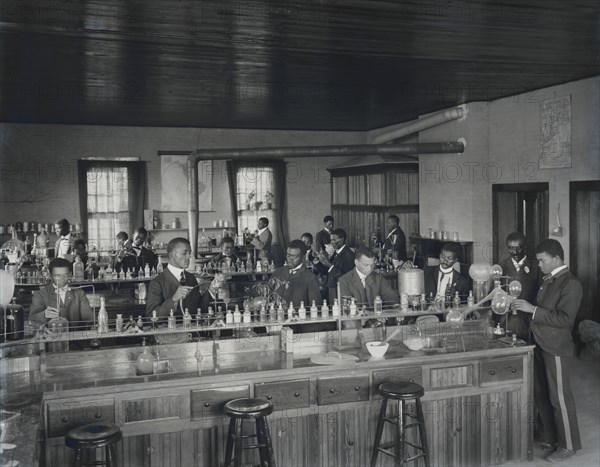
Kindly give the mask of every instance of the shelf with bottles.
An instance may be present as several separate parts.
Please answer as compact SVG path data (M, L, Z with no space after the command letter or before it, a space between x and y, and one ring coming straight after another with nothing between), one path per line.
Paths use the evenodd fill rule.
M148 232L159 232L178 231L186 231L190 230L186 227L181 227L183 228L166 228L148 229ZM218 227L199 227L198 231L206 230L217 231L228 230L228 228Z

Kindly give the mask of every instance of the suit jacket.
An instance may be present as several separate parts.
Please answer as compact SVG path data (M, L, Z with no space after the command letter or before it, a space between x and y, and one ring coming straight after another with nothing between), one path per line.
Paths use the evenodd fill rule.
M152 317L152 311L156 309L158 317L168 317L172 308L175 315L183 316L183 311L179 305L179 302L175 302L171 299L180 285L179 281L167 268L150 281L146 302L146 316ZM200 291L196 286L183 301L183 309L188 308L189 313L195 315L198 308L205 314L208 310L208 306L212 306L214 301L207 290L203 295ZM194 275L185 271L186 285L193 286L198 284Z
M273 275L274 278L287 282L287 289L283 284L274 291L285 300L288 305L291 301L297 309L302 300L307 308L311 306L313 301L320 305L321 301L321 296L318 278L309 270L305 266L301 266L300 269L291 275L289 267L283 267L276 269Z
M327 230L323 229L322 230L316 233L315 240L315 249L317 252L321 251L325 251L325 245L331 243L331 238L330 234Z
M84 321L84 326L94 321L94 313L84 292L80 289L70 289L66 292L65 299L65 304L61 303L59 308L60 316L66 318L69 322ZM29 319L44 324L48 321L43 314L47 306L56 308L57 304L57 294L53 284L48 284L33 293L29 314Z
M153 251L146 247L142 246L140 255L138 256L134 254L130 255L124 257L120 264L116 266L122 270L126 268L131 272L133 270L137 273L141 269L143 270L147 263L151 269L156 267L158 263L158 257Z
M328 279L328 288L336 288L339 278L351 271L355 267L354 263L355 255L348 245L346 244L340 254L335 253L332 257L332 261L333 266L329 272Z
M545 351L553 355L566 357L575 355L575 346L571 335L583 295L581 283L568 269L564 269L553 277L543 281L537 296L537 307L530 324L536 343Z
M462 302L465 302L469 292L469 280L454 269L453 273L447 293L454 297L456 290L458 292ZM438 275L440 270L439 266L432 267L426 267L424 270L424 284L426 296L429 297L432 293L435 298L437 294Z
M342 297L347 296L355 298L358 305L364 304L368 307L373 307L376 295L380 295L385 305L399 304L399 296L398 292L393 290L386 279L381 275L373 272L366 277L364 288L357 272L356 267L339 279L340 289Z
M399 226L386 238L384 246L385 251L391 250L397 252L398 259L403 261L407 260L406 239L405 234Z
M59 237L55 243L55 258L58 258L59 250L59 245L61 241L62 238L59 234ZM73 240L71 236L69 234L69 247L67 251L67 254L72 254L73 250L72 249L72 242Z
M272 257L271 252L271 245L273 236L271 232L267 227L261 234L253 239L251 243L258 251L258 257L261 259L266 259L271 261Z

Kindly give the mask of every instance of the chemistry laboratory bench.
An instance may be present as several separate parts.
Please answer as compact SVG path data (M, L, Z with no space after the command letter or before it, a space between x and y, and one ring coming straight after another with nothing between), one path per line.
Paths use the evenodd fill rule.
M289 335L274 326L267 335L227 338L205 337L185 329L179 331L193 341L152 347L155 374L138 375L137 357L148 350L139 345L57 353L45 352L43 343L33 338L1 346L3 382L0 392L6 435L4 442L16 444L16 448L2 453L2 463L15 458L23 465L70 466L74 453L64 445L64 435L73 427L94 422L115 423L123 430L123 440L116 445L119 465L144 465L215 466L223 462L228 420L222 411L225 402L239 397L255 397L271 400L275 411L268 417L277 465L294 466L338 465L343 466L368 465L381 401L375 389L383 381L412 381L424 386L423 403L432 465L486 465L533 458L532 345L515 345L495 338L486 320L475 320L462 323L431 323L401 326L384 357L372 358L363 343L373 340L382 329L362 328ZM422 350L410 350L405 343L416 337L422 340ZM379 465L392 465L391 460L379 455Z

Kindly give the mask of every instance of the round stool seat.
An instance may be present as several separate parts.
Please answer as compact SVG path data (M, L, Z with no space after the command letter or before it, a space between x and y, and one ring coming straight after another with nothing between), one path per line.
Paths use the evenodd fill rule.
M65 437L65 446L75 449L92 449L106 446L117 442L122 439L122 433L119 426L110 424L90 424L75 428L69 431Z
M391 399L399 400L419 398L424 395L424 388L419 384L408 382L383 382L378 388L379 394L386 398Z
M224 413L227 415L246 418L253 418L265 416L271 414L273 411L273 407L272 403L266 400L253 398L243 398L231 400L224 405Z

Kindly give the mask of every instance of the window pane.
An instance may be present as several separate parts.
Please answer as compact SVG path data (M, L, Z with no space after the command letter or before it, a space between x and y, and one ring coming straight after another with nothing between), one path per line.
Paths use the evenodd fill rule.
M256 229L258 218L263 217L269 218L270 223L275 222L275 204L274 171L272 167L256 166L245 166L238 169L236 178L237 186L238 224L240 231L247 227L252 231Z

